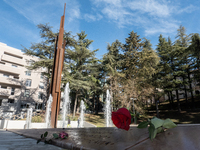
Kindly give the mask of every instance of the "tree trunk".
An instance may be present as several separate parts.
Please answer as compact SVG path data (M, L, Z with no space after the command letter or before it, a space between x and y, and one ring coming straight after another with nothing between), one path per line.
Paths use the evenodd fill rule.
M191 84L190 73L188 73L188 77L189 81L190 85L189 83L191 95L192 103L192 108L196 107L194 105L194 99L192 85Z
M78 100L77 107L76 113L79 113L80 111L80 104Z
M157 101L156 97L154 97L155 101L156 107L157 118L159 118L159 114L158 103L158 99Z
M73 113L73 119L75 116L76 109L77 103L78 93L76 92L75 100Z
M176 92L177 102L178 110L179 114L181 111L180 103L179 98L179 94L177 89Z
M96 102L97 102L95 106L95 115L98 115L99 105L99 94L98 94Z
M173 95L171 90L170 93L171 97L172 109L174 109L174 100Z
M186 107L188 107L188 100L187 91L185 83L184 85L185 96L186 102ZM183 78L183 82L185 79L186 78Z
M172 104L170 96L170 92L168 92L168 97L170 104L170 108L168 108L172 110Z
M94 91L93 98L93 105L92 110L94 114L95 112L95 93Z
M155 94L156 90L155 88L154 93L154 99L156 106L156 111L158 119L159 117L159 113L158 104L158 100L156 98L156 92Z

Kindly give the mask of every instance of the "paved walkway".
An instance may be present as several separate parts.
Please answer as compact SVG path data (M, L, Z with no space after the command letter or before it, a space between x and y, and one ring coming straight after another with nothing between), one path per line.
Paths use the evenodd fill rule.
M64 150L64 149L53 145L47 144L43 144L45 143L41 142L38 144L36 144L37 141L35 139L27 138L11 132L0 129L0 150Z

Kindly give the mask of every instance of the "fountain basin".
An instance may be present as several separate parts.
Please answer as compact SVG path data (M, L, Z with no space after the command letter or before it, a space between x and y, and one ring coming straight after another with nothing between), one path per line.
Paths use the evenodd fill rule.
M200 125L195 125L192 124L188 125L178 125L176 128L170 129L165 132L158 134L154 140L150 140L148 137L148 128L143 129L139 129L135 127L130 127L130 131L127 131L113 127L101 128L79 128L57 129L35 129L19 130L15 130L9 129L9 131L28 137L34 138L35 139L39 139L41 134L47 131L49 133L47 138L53 138L52 133L59 133L63 130L69 134L69 138L64 140L57 140L53 139L53 144L68 149L96 150L137 150L145 149L146 150L177 150L177 149L184 150L194 150L199 149L200 145L200 135L199 137L200 129Z

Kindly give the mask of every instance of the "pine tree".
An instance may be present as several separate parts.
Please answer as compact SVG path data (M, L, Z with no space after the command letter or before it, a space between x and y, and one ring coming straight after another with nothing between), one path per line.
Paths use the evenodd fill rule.
M191 61L193 64L192 69L190 70L193 75L194 75L193 80L193 82L197 81L196 82L199 87L200 79L200 37L198 33L196 33L192 35L191 40L192 38L191 44L188 48L189 53L190 52L192 60ZM193 108L195 107L194 103L194 99L192 99L192 102ZM192 79L190 82L190 87L191 85ZM194 90L191 90L191 94L192 92ZM189 77L190 77L189 73L188 76Z
M180 68L184 71L182 72L181 76L183 81L181 87L183 84L184 88L186 101L186 106L188 106L188 100L187 91L190 91L191 93L192 98L192 102L194 101L193 92L193 90L191 84L191 80L190 76L191 72L191 67L192 69L193 64L191 60L191 54L189 50L188 50L190 39L190 35L188 35L187 36L185 27L181 26L180 26L178 30L177 37L176 35L177 40L175 41L177 46L178 46L181 51L183 51L182 55L179 56L181 64ZM187 88L188 86L189 84L189 89Z
M105 77L104 78L108 81L106 81L110 86L110 91L112 107L115 103L115 105L120 105L118 104L119 102L118 95L120 92L120 86L119 88L120 82L120 78L123 77L123 73L121 73L121 55L122 57L121 53L120 55L122 44L117 40L111 44L112 45L108 44L107 49L108 51L105 55L104 53L103 59L104 73ZM113 107L112 108L113 110Z
M140 54L139 64L139 78L137 79L141 79L139 81L141 89L139 89L143 92L143 96L147 102L147 99L151 99L152 95L153 96L156 104L157 106L157 99L159 96L157 95L160 95L159 89L160 87L158 79L156 78L159 69L158 68L159 59L158 55L152 48L150 41L145 38L144 40L144 44L143 49ZM157 117L159 117L158 112L158 107L156 107L157 115Z
M123 71L125 74L126 79L131 79L137 74L138 66L139 56L139 52L141 52L144 44L140 38L141 37L132 31L129 35L129 36L130 37L126 38L126 42L123 47L123 65Z
M168 94L168 96L170 104L171 109L172 109L173 101L173 97L172 93L173 89L173 85L172 81L173 79L171 66L170 65L171 57L170 52L171 54L171 41L169 37L168 40L168 41L160 35L159 38L159 42L157 46L157 52L159 56L160 60L158 67L159 67L158 79L160 79L161 85L162 83L162 88L164 91L164 92Z
M39 58L39 60L31 63L31 65L26 67L30 70L36 70L41 68L45 68L42 73L46 78L47 88L46 93L47 91L47 98L49 94L50 81L51 77L51 71L53 66L53 62L55 46L55 42L56 38L58 35L58 33L54 33L52 30L52 27L47 24L40 24L37 26L40 30L40 37L45 40L38 43L32 43L31 47L29 48L25 48L25 46L22 50L25 54L31 56L35 56ZM70 33L71 32L65 32L64 34L64 38L66 41L66 47L70 46L72 44L73 38Z
M93 41L88 39L86 39L87 35L83 30L82 32L77 34L78 38L76 42L77 43L73 45L73 48L68 48L67 51L67 56L68 67L67 65L68 72L65 72L63 79L64 82L69 82L71 91L75 93L74 107L73 112L73 118L75 115L75 111L76 113L77 106L80 102L80 96L83 96L84 90L89 91L91 88L91 82L89 82L91 78L91 73L94 68L95 70L95 65L94 65L97 60L95 57L95 53L97 50L92 51L88 49L90 48L89 47Z

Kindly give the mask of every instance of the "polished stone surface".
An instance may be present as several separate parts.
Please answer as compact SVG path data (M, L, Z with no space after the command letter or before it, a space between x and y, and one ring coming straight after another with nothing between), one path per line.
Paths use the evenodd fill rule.
M23 135L27 137L31 137L37 139L39 138L41 134L48 130L49 133L48 138L53 138L52 133L58 133L64 131L69 134L69 138L64 140L53 140L53 144L64 148L72 149L104 150L125 150L123 149L130 150L142 150L140 149L149 150L189 150L193 150L200 149L200 125L189 125L185 126L179 126L175 128L167 130L166 132L158 134L156 138L152 142L148 137L148 132L147 128L143 129L139 129L135 127L131 127L129 131L121 130L123 129L118 129L113 127L107 128L81 128L59 129L38 129L16 130L8 130Z
M36 140L31 138L27 138L23 136L21 136L17 134L3 130L0 130L0 150L62 150L64 149L53 145L49 145L45 144L42 142L38 144L35 143L37 142Z
M36 139L40 138L40 135L47 131L48 131L48 137L46 138L52 138L53 133L58 133L62 131L64 131L68 133L69 134L69 138L64 140L53 140L53 144L66 148L70 148L70 149L74 148L83 149L112 150L123 149L146 138L148 137L148 133L147 130L143 129L140 130L134 127L131 127L129 131L124 130L111 127L109 128L78 128L58 129L30 129L22 130L12 129L14 130L9 129L9 131L11 131L27 137L31 137Z

